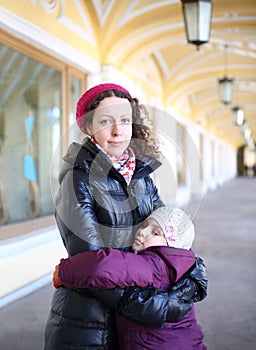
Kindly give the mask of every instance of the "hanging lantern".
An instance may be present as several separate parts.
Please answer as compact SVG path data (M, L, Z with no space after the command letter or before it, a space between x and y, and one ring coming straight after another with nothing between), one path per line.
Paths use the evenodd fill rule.
M249 140L251 137L251 130L248 128L244 130L244 136L245 140Z
M223 103L228 105L229 104L232 102L233 94L233 85L234 79L226 76L218 80L219 84L219 89L220 99Z
M224 77L219 79L218 78L219 88L219 93L221 102L227 105L231 103L232 102L233 94L234 83L234 79L230 77L228 77L228 45L224 45Z
M198 51L199 46L209 41L211 24L212 10L212 0L182 0L182 7L186 33L187 41L189 43L196 45Z
M254 151L255 149L255 144L252 138L251 137L248 141L247 139L247 144L249 148L249 150Z
M251 141L249 140L252 139L252 134L251 130L249 126L245 121L241 127L241 132L246 142L247 142Z
M237 126L242 126L244 123L244 113L243 109L237 106L232 109L233 121Z
M244 137L245 130L249 128L249 127L246 121L244 121L243 125L241 127L241 132Z

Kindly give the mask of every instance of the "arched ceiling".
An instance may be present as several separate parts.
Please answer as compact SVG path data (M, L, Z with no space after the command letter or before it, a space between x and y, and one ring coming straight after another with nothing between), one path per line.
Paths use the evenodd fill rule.
M238 104L244 110L246 122L251 129L254 142L256 141L256 0L214 0L210 41L197 51L195 46L187 43L185 33L181 1L177 0L97 0L83 0L85 6L90 14L91 23L100 53L101 63L110 65L143 78L147 84L156 87L160 92L163 103L179 110L188 118L198 123L216 135L225 140L237 148L246 143L239 128L233 124L231 109ZM217 81L226 74L234 79L234 89L233 102L229 105L225 105L220 102Z

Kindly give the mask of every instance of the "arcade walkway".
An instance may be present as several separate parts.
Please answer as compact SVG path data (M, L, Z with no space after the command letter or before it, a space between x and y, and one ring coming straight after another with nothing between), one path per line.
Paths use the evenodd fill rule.
M203 327L205 334L205 340L210 350L254 350L256 342L256 275L255 271L256 253L256 177L252 178L237 178L228 182L221 188L207 195L202 202L197 216L195 220L196 234L194 249L205 261L207 265L209 280L208 298L196 306L199 321ZM53 288L49 285L34 293L5 307L0 310L0 350L41 350L43 345L43 334L44 326L47 316Z

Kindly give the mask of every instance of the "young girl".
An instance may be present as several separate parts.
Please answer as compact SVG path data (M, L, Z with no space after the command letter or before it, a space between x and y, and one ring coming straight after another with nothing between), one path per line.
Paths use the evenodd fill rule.
M92 287L103 288L127 287L136 285L141 287L152 286L167 290L183 276L195 264L195 254L190 250L194 237L194 227L189 217L181 209L162 207L152 212L146 220L143 226L137 231L132 247L134 253L124 252L111 248L104 250L93 251L79 254L67 259L63 259L54 272L53 283L56 288L63 284L73 287L88 288ZM168 350L182 350L194 349L201 350L207 348L203 343L203 333L201 327L197 324L194 307L179 323L165 323L161 329L155 329L142 326L121 316L117 315L118 341L119 349L126 350Z

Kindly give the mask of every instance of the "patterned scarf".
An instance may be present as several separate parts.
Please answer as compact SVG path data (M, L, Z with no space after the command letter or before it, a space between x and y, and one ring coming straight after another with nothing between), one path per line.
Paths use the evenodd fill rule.
M128 185L129 185L135 170L135 155L132 149L130 148L124 151L124 153L120 156L112 156L105 152L97 143L94 139L95 138L91 138L91 141L102 151L106 154L111 161L113 165L113 166L124 178L127 184Z

